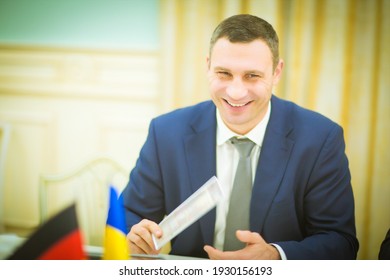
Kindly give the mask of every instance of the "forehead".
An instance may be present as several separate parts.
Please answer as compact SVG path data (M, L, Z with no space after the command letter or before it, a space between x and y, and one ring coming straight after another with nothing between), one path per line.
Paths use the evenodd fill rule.
M240 42L234 43L225 38L220 38L215 44L212 50L210 59L210 63L212 67L236 68L242 68L246 69L248 68L262 70L271 66L272 68L272 54L270 49L267 44L263 41L259 39L248 43L244 43Z

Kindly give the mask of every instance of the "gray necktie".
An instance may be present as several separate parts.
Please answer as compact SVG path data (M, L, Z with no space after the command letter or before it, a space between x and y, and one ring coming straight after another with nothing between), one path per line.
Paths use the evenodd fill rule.
M239 241L236 236L236 230L249 230L249 216L250 204L252 189L252 174L250 153L255 144L247 138L238 139L232 137L231 142L239 152L240 156L234 180L226 222L225 238L224 245L224 251L232 251L244 248L245 244Z

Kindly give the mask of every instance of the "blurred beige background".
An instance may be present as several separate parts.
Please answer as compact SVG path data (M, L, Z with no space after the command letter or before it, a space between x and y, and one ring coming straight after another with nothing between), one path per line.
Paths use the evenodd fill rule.
M79 167L91 159L104 155L113 159L128 173L134 165L146 136L149 121L155 116L179 107L190 105L209 98L206 80L206 58L209 39L214 28L225 17L239 13L251 13L267 19L276 29L280 38L281 56L285 61L285 68L281 84L275 90L275 94L322 113L342 125L344 129L355 197L357 230L360 243L359 259L376 259L381 241L390 225L390 181L388 173L390 158L388 146L390 142L390 0L188 0L78 1L13 0L0 2L0 139L1 143L0 180L0 231L28 236L40 223L40 178L46 174L62 174ZM121 190L126 182L117 185Z

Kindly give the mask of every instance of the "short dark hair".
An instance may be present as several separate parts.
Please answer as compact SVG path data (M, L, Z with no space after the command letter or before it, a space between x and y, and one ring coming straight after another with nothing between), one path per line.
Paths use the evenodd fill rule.
M276 32L270 23L256 16L247 14L238 14L225 19L217 26L212 35L210 42L210 47L209 52L210 58L214 46L218 39L223 38L227 38L230 42L235 43L241 42L242 43L249 43L257 39L264 41L270 49L272 54L273 64L274 70L279 62L279 40Z

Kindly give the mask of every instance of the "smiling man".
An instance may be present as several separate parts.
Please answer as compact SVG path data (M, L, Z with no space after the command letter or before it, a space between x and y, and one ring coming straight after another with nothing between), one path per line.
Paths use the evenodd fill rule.
M277 84L280 78L283 66L283 62L279 60L274 70L273 63L273 56L266 42L262 40L258 39L248 43L231 43L229 39L222 37L215 44L208 60L211 97L218 109L221 117L229 129L239 134L244 135L254 128L264 117L269 107L269 102L271 98L273 86Z
M356 259L358 248L355 229L354 202L342 128L324 116L278 98L272 94L273 87L279 82L283 68L283 61L279 58L278 37L272 26L262 19L251 15L237 15L226 19L217 26L211 38L209 55L207 59L210 94L212 100L174 111L156 118L151 122L148 136L135 167L131 172L129 182L123 193L128 231L127 236L131 253L157 254L152 242L152 234L160 238L164 233L157 224L209 179L216 174L224 189L225 197L216 207L173 239L171 243L172 254L217 259Z

